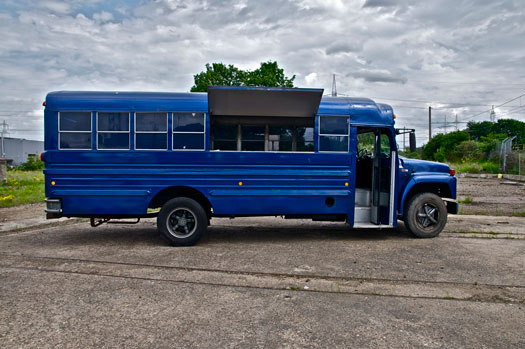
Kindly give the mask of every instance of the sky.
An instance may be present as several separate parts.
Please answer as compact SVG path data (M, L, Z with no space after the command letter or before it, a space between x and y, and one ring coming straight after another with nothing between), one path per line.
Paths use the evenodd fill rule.
M339 96L367 97L394 106L397 127L416 128L419 145L428 142L428 107L432 106L433 134L465 128L467 121L489 121L491 107L495 106L496 118L514 118L525 122L525 3L521 0L442 0L438 1L398 0L209 0L83 0L57 1L3 0L0 5L0 121L8 124L8 137L43 140L43 102L48 92L60 90L163 91L186 92L193 86L193 75L203 71L206 63L221 62L245 69L256 69L264 61L277 61L287 76L296 75L295 87L324 88L325 94L331 94L334 73Z

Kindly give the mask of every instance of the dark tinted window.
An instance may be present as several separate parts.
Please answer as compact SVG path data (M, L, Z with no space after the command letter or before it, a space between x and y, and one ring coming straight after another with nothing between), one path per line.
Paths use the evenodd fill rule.
M59 112L59 119L60 131L91 131L91 112Z
M265 126L261 126L241 125L241 137L242 151L265 151Z
M204 134L196 133L174 133L173 136L173 149L200 150L204 149Z
M233 151L237 150L237 142L236 140L232 141L224 140L214 140L214 145L213 149L216 150L228 150Z
M336 151L347 152L348 150L348 137L346 136L320 136L320 140L319 149L321 151Z
M345 117L320 116L320 134L348 135L348 119L349 118Z
M60 149L91 149L91 133L67 132L61 132L59 136L60 141L59 145Z
M135 113L136 130L134 131L141 132L167 132L167 113Z
M314 127L297 127L296 132L296 151L303 151L314 152Z
M293 135L294 130L293 127L269 127L269 151L292 151Z
M129 149L129 133L98 133L98 149Z
M233 125L225 124L223 125L214 125L212 129L213 137L213 150L233 150L233 151L237 150L237 135L238 125Z
M204 113L173 113L173 132L204 132Z
M135 149L144 149L163 150L167 149L167 133L136 133Z
M98 131L129 131L129 113L123 112L98 112Z

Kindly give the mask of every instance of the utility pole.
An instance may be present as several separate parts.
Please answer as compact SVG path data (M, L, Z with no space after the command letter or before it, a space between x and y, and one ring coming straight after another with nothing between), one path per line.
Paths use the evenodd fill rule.
M490 113L490 122L494 123L495 121L495 114L494 105L492 105L492 109Z
M5 158L5 153L4 140L4 136L7 132L8 134L8 124L6 124L5 119L2 124L1 137L1 154L0 152L1 158Z
M405 141L406 129L407 128L403 127L403 151L407 152L406 151L406 145Z
M429 143L432 138L431 123L431 110L432 110L431 106L429 106L428 113L428 121L429 137Z
M336 76L337 75L333 74L332 92L332 97L337 97L336 79Z
M445 117L444 130L445 135L447 132L447 116L445 113Z

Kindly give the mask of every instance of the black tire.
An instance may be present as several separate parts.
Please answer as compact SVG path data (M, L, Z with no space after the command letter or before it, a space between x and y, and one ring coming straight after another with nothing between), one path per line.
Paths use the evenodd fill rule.
M411 233L420 238L431 238L439 235L444 228L447 221L447 209L442 199L434 193L420 193L411 198L408 203L404 218L405 225Z
M157 217L157 225L158 229L173 246L190 246L194 245L201 239L204 234L208 224L208 219L205 211L199 203L192 199L184 197L178 197L170 200L163 205Z

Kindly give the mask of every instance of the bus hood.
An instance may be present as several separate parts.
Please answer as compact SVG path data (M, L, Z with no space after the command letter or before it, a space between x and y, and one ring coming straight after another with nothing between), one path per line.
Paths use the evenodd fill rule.
M406 169L411 173L423 173L421 172L443 173L450 174L450 167L446 164L430 161L421 160L406 158L399 155L400 162L402 167Z

